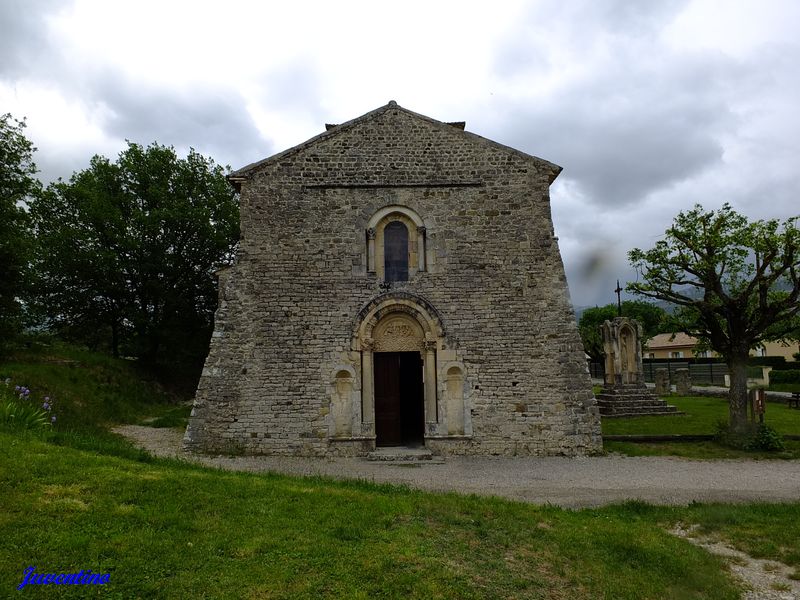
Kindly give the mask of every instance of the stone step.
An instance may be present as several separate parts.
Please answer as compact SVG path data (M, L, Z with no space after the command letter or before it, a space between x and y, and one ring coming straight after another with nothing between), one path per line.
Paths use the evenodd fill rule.
M649 406L656 405L660 406L666 404L666 401L660 399L654 398L621 399L616 399L598 398L597 401L598 405L632 406Z
M434 461L433 453L428 449L423 447L389 446L377 448L366 456L366 459L370 461L394 462Z
M627 417L650 416L672 416L686 414L681 411L677 410L677 408L673 406L674 410L664 411L658 412L638 413L626 413L600 414L604 418L623 418Z
M674 415L679 414L685 414L672 405L665 405L661 406L639 407L634 408L628 407L599 407L600 416L646 416L665 415L670 414Z

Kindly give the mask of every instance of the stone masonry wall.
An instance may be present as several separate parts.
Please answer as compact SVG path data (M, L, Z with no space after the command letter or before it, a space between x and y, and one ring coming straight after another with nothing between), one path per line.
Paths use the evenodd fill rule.
M377 277L367 272L366 226L376 211L390 204L409 207L423 219L427 235L426 271L392 287L424 298L438 311L446 331L446 343L464 366L472 435L432 440L427 445L439 453L530 455L591 453L600 450L599 420L551 220L548 189L559 168L391 104L250 169L241 185L241 242L236 264L221 276L216 327L186 437L186 446L198 451L312 455L363 453L372 447L368 439L334 447L328 436L331 375L342 364L353 368L357 390L362 382L360 356L350 346L360 308L385 291Z

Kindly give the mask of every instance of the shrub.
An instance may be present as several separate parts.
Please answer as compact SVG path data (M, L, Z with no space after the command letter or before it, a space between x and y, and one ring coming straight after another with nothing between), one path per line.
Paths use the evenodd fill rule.
M753 366L766 366L777 367L784 364L786 361L785 357L781 356L763 356L761 357L750 357L748 360L748 365Z
M744 449L750 451L765 451L772 452L785 450L785 446L782 435L766 424L762 423L757 428L755 432L748 441Z
M792 370L773 370L770 374L770 383L800 383L800 369L794 369Z
M719 421L716 426L715 441L720 445L736 449L754 452L759 451L774 452L786 450L782 435L769 426L763 423L752 426L743 432L733 432L726 421Z

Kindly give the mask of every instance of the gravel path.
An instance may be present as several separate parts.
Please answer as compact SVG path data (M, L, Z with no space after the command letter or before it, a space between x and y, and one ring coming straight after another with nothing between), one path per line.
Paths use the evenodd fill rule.
M358 458L319 459L315 458L197 456L181 451L182 432L172 429L137 426L123 426L115 430L156 456L179 458L223 469L255 472L272 471L297 475L317 475L401 484L425 490L494 495L534 503L547 503L570 508L592 507L632 499L638 499L657 504L683 505L695 501L711 502L800 501L800 460L725 460L703 461L664 457L630 457L616 456L581 458L512 458L452 457L440 462L405 464L369 461Z

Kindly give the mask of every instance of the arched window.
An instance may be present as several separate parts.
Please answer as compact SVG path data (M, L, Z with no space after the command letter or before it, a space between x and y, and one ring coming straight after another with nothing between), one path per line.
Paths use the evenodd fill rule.
M426 247L427 231L420 216L410 208L398 205L390 205L377 210L366 225L366 253L368 273L374 273L379 279L387 282L412 280L420 273L426 271ZM390 264L395 265L397 270L390 274L388 269ZM399 250L401 243L405 245L405 257Z
M391 221L384 229L384 269L386 281L408 281L408 253L408 243L409 233L406 225L399 221Z

